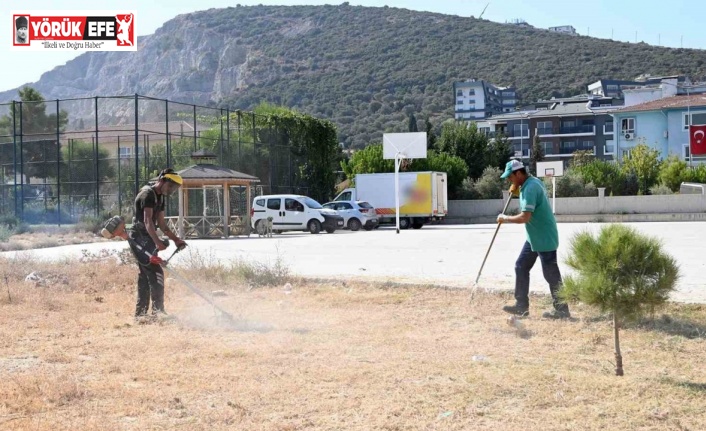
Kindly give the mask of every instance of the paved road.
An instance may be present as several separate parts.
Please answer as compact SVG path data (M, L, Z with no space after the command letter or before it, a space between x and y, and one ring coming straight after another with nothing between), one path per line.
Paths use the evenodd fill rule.
M236 257L272 263L279 255L296 274L306 276L355 278L438 284L462 287L471 287L495 229L495 225L451 225L446 226L427 226L420 230L409 230L396 234L393 229L385 228L370 232L352 232L342 231L332 234L287 233L269 238L250 237L226 240L189 240L190 247L219 259L229 260ZM630 224L644 233L662 238L667 251L672 254L680 265L682 276L672 297L673 301L706 303L706 285L704 269L706 265L706 222L676 222L672 223L638 223ZM524 242L524 227L519 225L503 225L500 230L483 272L480 283L481 287L505 289L512 289L514 285L514 262ZM39 259L74 258L80 256L82 249L96 250L109 247L118 248L127 247L124 242L75 245L31 251ZM582 229L598 230L601 224L563 224L559 225L561 241L559 252L560 265L564 274L570 270L563 264L571 236ZM543 292L548 291L541 272L541 266L538 261L532 272L531 290ZM183 261L186 256L177 255L173 262Z

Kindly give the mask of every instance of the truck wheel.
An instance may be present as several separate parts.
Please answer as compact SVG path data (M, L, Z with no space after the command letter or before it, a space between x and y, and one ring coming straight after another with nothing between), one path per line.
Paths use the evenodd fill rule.
M416 222L412 224L413 229L421 229L423 227L424 223Z
M352 231L357 231L361 229L362 225L360 221L356 218L351 218L348 223L348 228Z
M401 230L402 229L407 229L410 227L411 223L410 219L408 218L400 218L399 225Z
M321 223L317 220L313 219L308 222L307 226L308 230L311 234L319 234L321 230Z

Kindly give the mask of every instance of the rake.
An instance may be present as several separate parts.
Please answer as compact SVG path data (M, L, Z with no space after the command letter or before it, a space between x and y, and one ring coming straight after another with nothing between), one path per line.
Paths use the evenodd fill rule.
M475 294L482 271L494 242L500 228L501 224L502 223L498 223L486 253L478 273L474 283L473 289L471 297ZM511 192L506 202L502 211L502 215L506 213L513 196Z

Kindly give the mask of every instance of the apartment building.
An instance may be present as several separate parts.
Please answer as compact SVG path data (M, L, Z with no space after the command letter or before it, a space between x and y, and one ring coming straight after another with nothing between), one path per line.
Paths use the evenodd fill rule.
M501 133L509 139L515 152L515 157L527 160L531 157L531 151L535 136L539 138L546 160L558 159L567 163L573 157L573 153L580 150L591 151L598 159L612 160L615 153L613 117L608 113L619 107L619 101L613 98L585 96L571 98L555 99L540 101L534 104L531 109L498 115L484 121L477 122L477 126L491 137Z
M488 118L494 115L511 112L515 110L517 103L517 94L514 87L503 87L492 84L483 80L469 79L470 80L455 82L453 86L455 105L455 119L458 121L471 121Z

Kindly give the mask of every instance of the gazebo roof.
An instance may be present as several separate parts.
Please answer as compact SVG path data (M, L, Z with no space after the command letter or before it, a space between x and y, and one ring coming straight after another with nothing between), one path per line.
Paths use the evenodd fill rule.
M230 179L253 182L257 182L261 181L257 177L243 173L227 168L211 164L196 164L179 171L178 174L185 180L226 180Z

